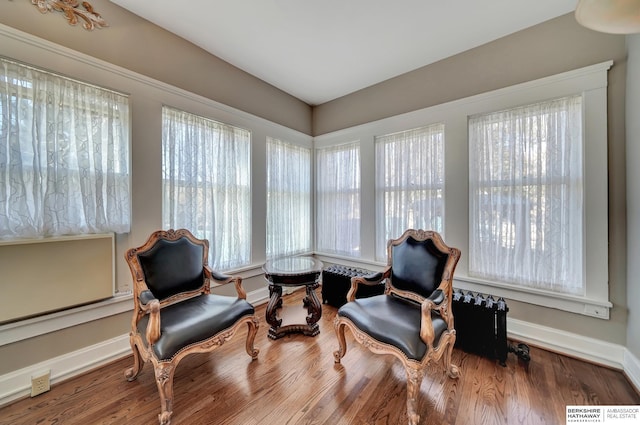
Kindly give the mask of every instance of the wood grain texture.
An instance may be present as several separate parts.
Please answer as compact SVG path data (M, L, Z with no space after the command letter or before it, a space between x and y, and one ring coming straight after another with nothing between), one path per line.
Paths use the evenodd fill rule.
M256 308L261 322L255 346L261 350L258 359L252 362L245 352L243 330L232 340L213 353L188 355L178 366L174 381L174 411L171 424L202 425L385 425L406 424L406 377L402 365L394 357L374 355L347 336L349 350L338 365L334 364L333 353L338 346L333 327L336 308L324 304L319 336L290 335L275 341L267 338L268 326L264 323L265 305ZM620 372L531 347L531 362L527 366L510 354L505 368L486 358L454 350L453 361L461 367L460 379L450 379L441 371L428 371L422 383L418 406L423 425L565 425L565 405L640 404L640 397ZM132 364L132 355L116 362L53 386L50 392L0 408L0 425L62 424L66 425L107 424L147 425L156 423L160 405L152 367L146 364L136 381L127 382L122 372ZM304 290L284 297L285 304L300 305Z

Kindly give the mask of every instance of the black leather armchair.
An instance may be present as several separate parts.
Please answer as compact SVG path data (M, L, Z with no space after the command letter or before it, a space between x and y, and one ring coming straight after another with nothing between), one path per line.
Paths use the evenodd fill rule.
M352 278L346 304L339 309L334 322L340 348L333 354L337 364L346 353L345 328L349 328L357 341L370 349L373 353L394 355L403 363L407 377L407 412L409 425L417 425L420 418L417 408L417 399L426 367L432 361L441 362L451 378L459 377L459 368L451 363L451 356L456 337L451 306L453 273L460 257L459 249L447 247L437 232L409 229L399 239L391 240L387 244L388 264L383 272ZM385 294L356 300L355 295L359 285L375 285L385 280Z
M241 284L241 278L228 276L212 271L207 264L209 241L195 238L187 229L154 232L142 247L129 249L125 256L134 280L134 309L130 334L130 339L135 365L124 372L129 382L136 378L145 362L152 361L161 403L160 424L169 424L173 409L173 378L175 370L180 360L189 354L212 351L231 338L243 324L249 326L245 349L252 359L256 359L259 351L253 346L259 323L253 306L246 301L246 294ZM210 293L211 284L223 285L233 281L238 297L215 295Z

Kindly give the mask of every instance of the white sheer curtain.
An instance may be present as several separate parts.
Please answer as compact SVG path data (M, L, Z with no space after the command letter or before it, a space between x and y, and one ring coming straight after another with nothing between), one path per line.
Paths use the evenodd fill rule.
M583 169L582 96L573 96L508 110L471 117L469 121L470 167L470 233L469 272L472 276L534 288L581 295L584 289L583 265Z
M267 137L267 183L266 252L267 258L296 254L311 251L311 149L295 145L276 139Z
M386 245L388 240L399 237L408 227L443 232L444 207L444 124L435 124L431 126L375 137L376 169L376 258L379 262L387 259Z
M316 153L317 178L316 185L316 219L317 223L316 236L316 247L318 251L356 257L361 256L360 241L360 147L358 142L349 144L318 149Z
M199 238L207 238L210 243L210 265L217 270L227 270L249 264L251 255L251 198L250 175L250 132L246 130L168 107L163 107L163 182L164 186L162 212L164 228L186 228Z
M26 238L59 235L110 232L127 233L130 228L129 127L129 101L127 96L77 81L0 57L0 238Z

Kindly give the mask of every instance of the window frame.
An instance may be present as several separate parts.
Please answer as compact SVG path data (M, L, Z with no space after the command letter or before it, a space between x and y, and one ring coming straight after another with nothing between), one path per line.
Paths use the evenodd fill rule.
M130 232L132 219L131 149L132 109L130 96L126 93L84 81L53 71L4 56L0 56L3 62L20 69L22 77L3 73L0 77L0 85L11 89L6 95L10 104L9 111L5 114L0 104L0 114L11 122L10 127L20 127L16 116L9 114L13 110L32 109L46 110L46 118L55 117L56 134L62 132L66 137L54 137L50 135L39 137L37 146L31 145L38 153L21 150L21 175L26 187L38 187L41 192L48 192L39 181L72 182L64 193L64 207L60 208L62 219L41 205L54 203L52 198L34 190L25 192L24 196L32 214L32 225L27 227L18 226L19 231L4 231L8 228L0 229L0 240L44 238L109 233L125 234ZM99 143L100 153L95 153L96 144L88 134L85 140L92 145L79 155L77 149L81 150L82 132L90 133L91 127L71 128L70 122L64 122L69 115L73 115L73 120L101 117L100 127L113 126L103 132L111 135L108 139L114 144L110 152L105 145L104 139ZM93 214L82 214L83 222L71 221L67 214L71 209L92 210ZM52 124L42 121L42 115L33 114L30 128L40 129ZM117 197L123 208L116 209L119 216L111 215L106 204ZM72 190L89 186L95 189L86 200L77 200L83 196ZM85 95L79 100L65 91L70 88ZM59 160L61 150L67 151L68 163ZM42 94L45 90L48 97L55 90L56 98L43 100ZM79 165L83 160L87 163L94 162L93 168L83 168ZM56 157L44 166L44 155ZM9 214L4 216L8 224L16 219ZM108 110L96 108L97 104L111 106ZM33 133L49 133L48 127L42 132L33 129ZM41 163L39 167L33 166L34 160ZM120 183L111 186L108 181ZM36 77L28 80L27 74ZM66 94L60 94L62 86ZM12 193L9 199L16 195Z
M583 272L585 279L584 295L561 294L547 290L520 287L509 283L490 281L469 276L466 267L457 276L460 288L479 292L488 291L498 296L604 319L608 319L610 310L613 305L609 300L608 289L608 200L607 139L608 135L607 106L607 72L613 61L602 63L502 89L475 97L467 116L474 115L581 93L583 101L583 215L583 247L584 251Z
M297 144L275 137L267 136L266 141L267 146L265 155L266 161L266 213L265 215L266 221L265 225L266 231L265 257L268 259L286 255L297 255L311 252L313 245L312 218L313 214L312 207L312 191L313 178L312 180L313 150L311 147ZM307 202L304 208L308 214L303 217L298 217L307 228L306 241L306 246L296 246L294 250L290 252L279 252L273 253L269 252L269 236L270 232L269 225L270 204L269 197L273 192L282 194L286 198L299 199ZM271 144L280 145L290 153L297 152L304 153L308 162L308 181L303 183L308 184L307 192L279 190L274 191L269 185L271 178L269 174L269 163L270 165L269 150ZM278 232L277 228L274 232Z
M202 179L202 174L187 176L192 178L184 178L180 177L172 181L166 178L165 163L165 135L164 130L162 134L162 221L164 227L173 228L186 227L182 224L172 223L170 217L166 216L165 208L170 191L170 185L198 192L206 192L201 197L206 198L210 197L212 193L227 192L229 187L246 199L249 209L245 211L246 217L235 218L247 222L247 228L236 227L233 231L241 233L236 237L246 242L246 253L231 253L229 258L221 257L222 264L217 264L215 256L220 250L214 245L217 238L208 233L214 228L194 229L193 233L198 237L208 239L210 243L209 258L209 265L219 271L228 271L250 266L252 262L252 207L253 179L251 167L252 134L250 130L178 108L165 105L162 109L162 121L163 129L165 124L165 112L190 116L196 120L209 123L210 127L198 127L199 133L208 129L213 133L206 138L213 139L218 139L217 132L231 132L237 135L244 133L239 141L234 137L232 143L242 142L247 144L240 150L246 150L246 168L239 178L237 171L235 184L229 185L213 180L216 178L207 172L203 186L193 181ZM205 158L202 160L208 164L201 166L202 170L209 170L214 166L216 158ZM206 214L214 219L212 226L216 227L215 220L216 214L215 210ZM239 257L242 261L233 264L231 258ZM228 143L227 139L219 143ZM185 125L184 121L178 124Z
M490 294L494 296L608 320L613 304L609 301L608 196L607 139L608 135L607 98L608 72L614 61L600 63L406 113L314 137L315 146L330 146L354 140L361 140L361 229L362 258L350 262L356 265L373 265L381 267L385 263L375 260L375 234L370 229L375 229L375 167L374 136L388 134L439 122L445 124L445 231L447 244L461 249L462 256L456 270L455 287L463 290ZM469 185L468 116L515 107L574 94L583 94L584 134L584 241L585 251L584 272L586 283L584 295L559 294L549 291L517 287L513 285L470 277L468 271ZM329 261L340 256L323 255L324 259Z
M445 216L445 192L444 187L445 165L444 151L445 139L445 127L443 123L431 123L418 128L378 136L374 137L376 163L376 260L383 261L387 260L386 240L400 237L405 229L411 227L423 227L408 223L396 234L391 233L387 227L388 218L381 218L386 209L388 195L400 196L404 194L411 197L420 192L426 192L430 194L426 198L431 199L435 193L436 213L432 219L439 220L439 227L431 226L431 230L437 231L444 237ZM424 138L423 143L438 143L438 147L422 146L416 150L426 154L435 151L443 157L429 158L429 162L420 167L419 173L436 161L438 162L438 170L442 174L435 176L435 181L429 181L423 184L415 184L415 180L422 181L424 180L412 173L407 179L413 181L404 185L385 185L386 175L382 175L383 170L379 170L377 166L380 162L386 165L386 155L390 149L394 155L403 155L403 146L407 141L407 137L415 137L419 131L419 137ZM384 151L385 158L380 158L381 150ZM387 236L380 235L383 231ZM404 135L408 136L398 140Z
M583 214L580 202L584 196L583 174L584 162L582 129L584 125L582 93L469 117L469 195L470 259L469 274L526 288L543 288L563 294L584 294L584 244L582 240L584 229ZM531 216L553 203L558 193L562 193L561 210L550 220L544 220L542 224L562 223L553 230L543 229L536 233L532 229L537 218ZM560 127L565 130L564 136L553 131L545 141L546 126L541 125L546 119L559 120L565 115ZM532 269L536 260L550 256L557 259L557 266ZM557 158L549 154L546 148L547 143L551 149L560 145L563 149ZM486 156L489 151L500 157L489 159L489 164L481 164L482 159L473 155ZM499 264L509 264L510 273L495 269ZM560 244L566 252L559 255L548 254L552 250L559 251ZM521 209L519 215L514 214L518 207L525 204L534 209ZM480 221L491 223L491 230L481 228ZM528 266L519 267L522 257L529 259ZM477 259L471 251L474 241L477 245L474 251L479 253ZM543 163L535 161L544 156ZM489 132L494 138L485 137ZM544 243L548 238L551 244ZM501 259L499 263L492 259ZM558 283L552 277L558 277Z
M321 196L330 196L336 200L341 197L352 198L356 197L355 202L359 203L358 209L357 228L358 235L362 235L362 173L354 174L356 187L352 187L347 190L342 191L330 190L325 191L324 188L320 189L320 178L319 174L324 171L320 165L319 152L332 150L335 153L342 152L353 149L357 152L358 167L361 171L363 162L361 152L361 144L359 140L353 140L348 142L335 145L320 147L315 147L313 160L315 165L316 175L314 191L316 200L315 207L315 213L316 221L314 244L316 252L325 253L332 255L336 255L342 258L360 258L362 255L362 246L361 239L356 243L357 249L346 250L340 249L323 249L320 245L320 234L324 234L324 230L321 228L323 221L319 209L322 207Z

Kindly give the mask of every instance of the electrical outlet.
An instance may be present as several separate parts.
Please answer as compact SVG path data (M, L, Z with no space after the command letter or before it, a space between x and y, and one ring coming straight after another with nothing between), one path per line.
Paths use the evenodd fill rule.
M31 398L50 390L50 370L35 376L31 376Z

